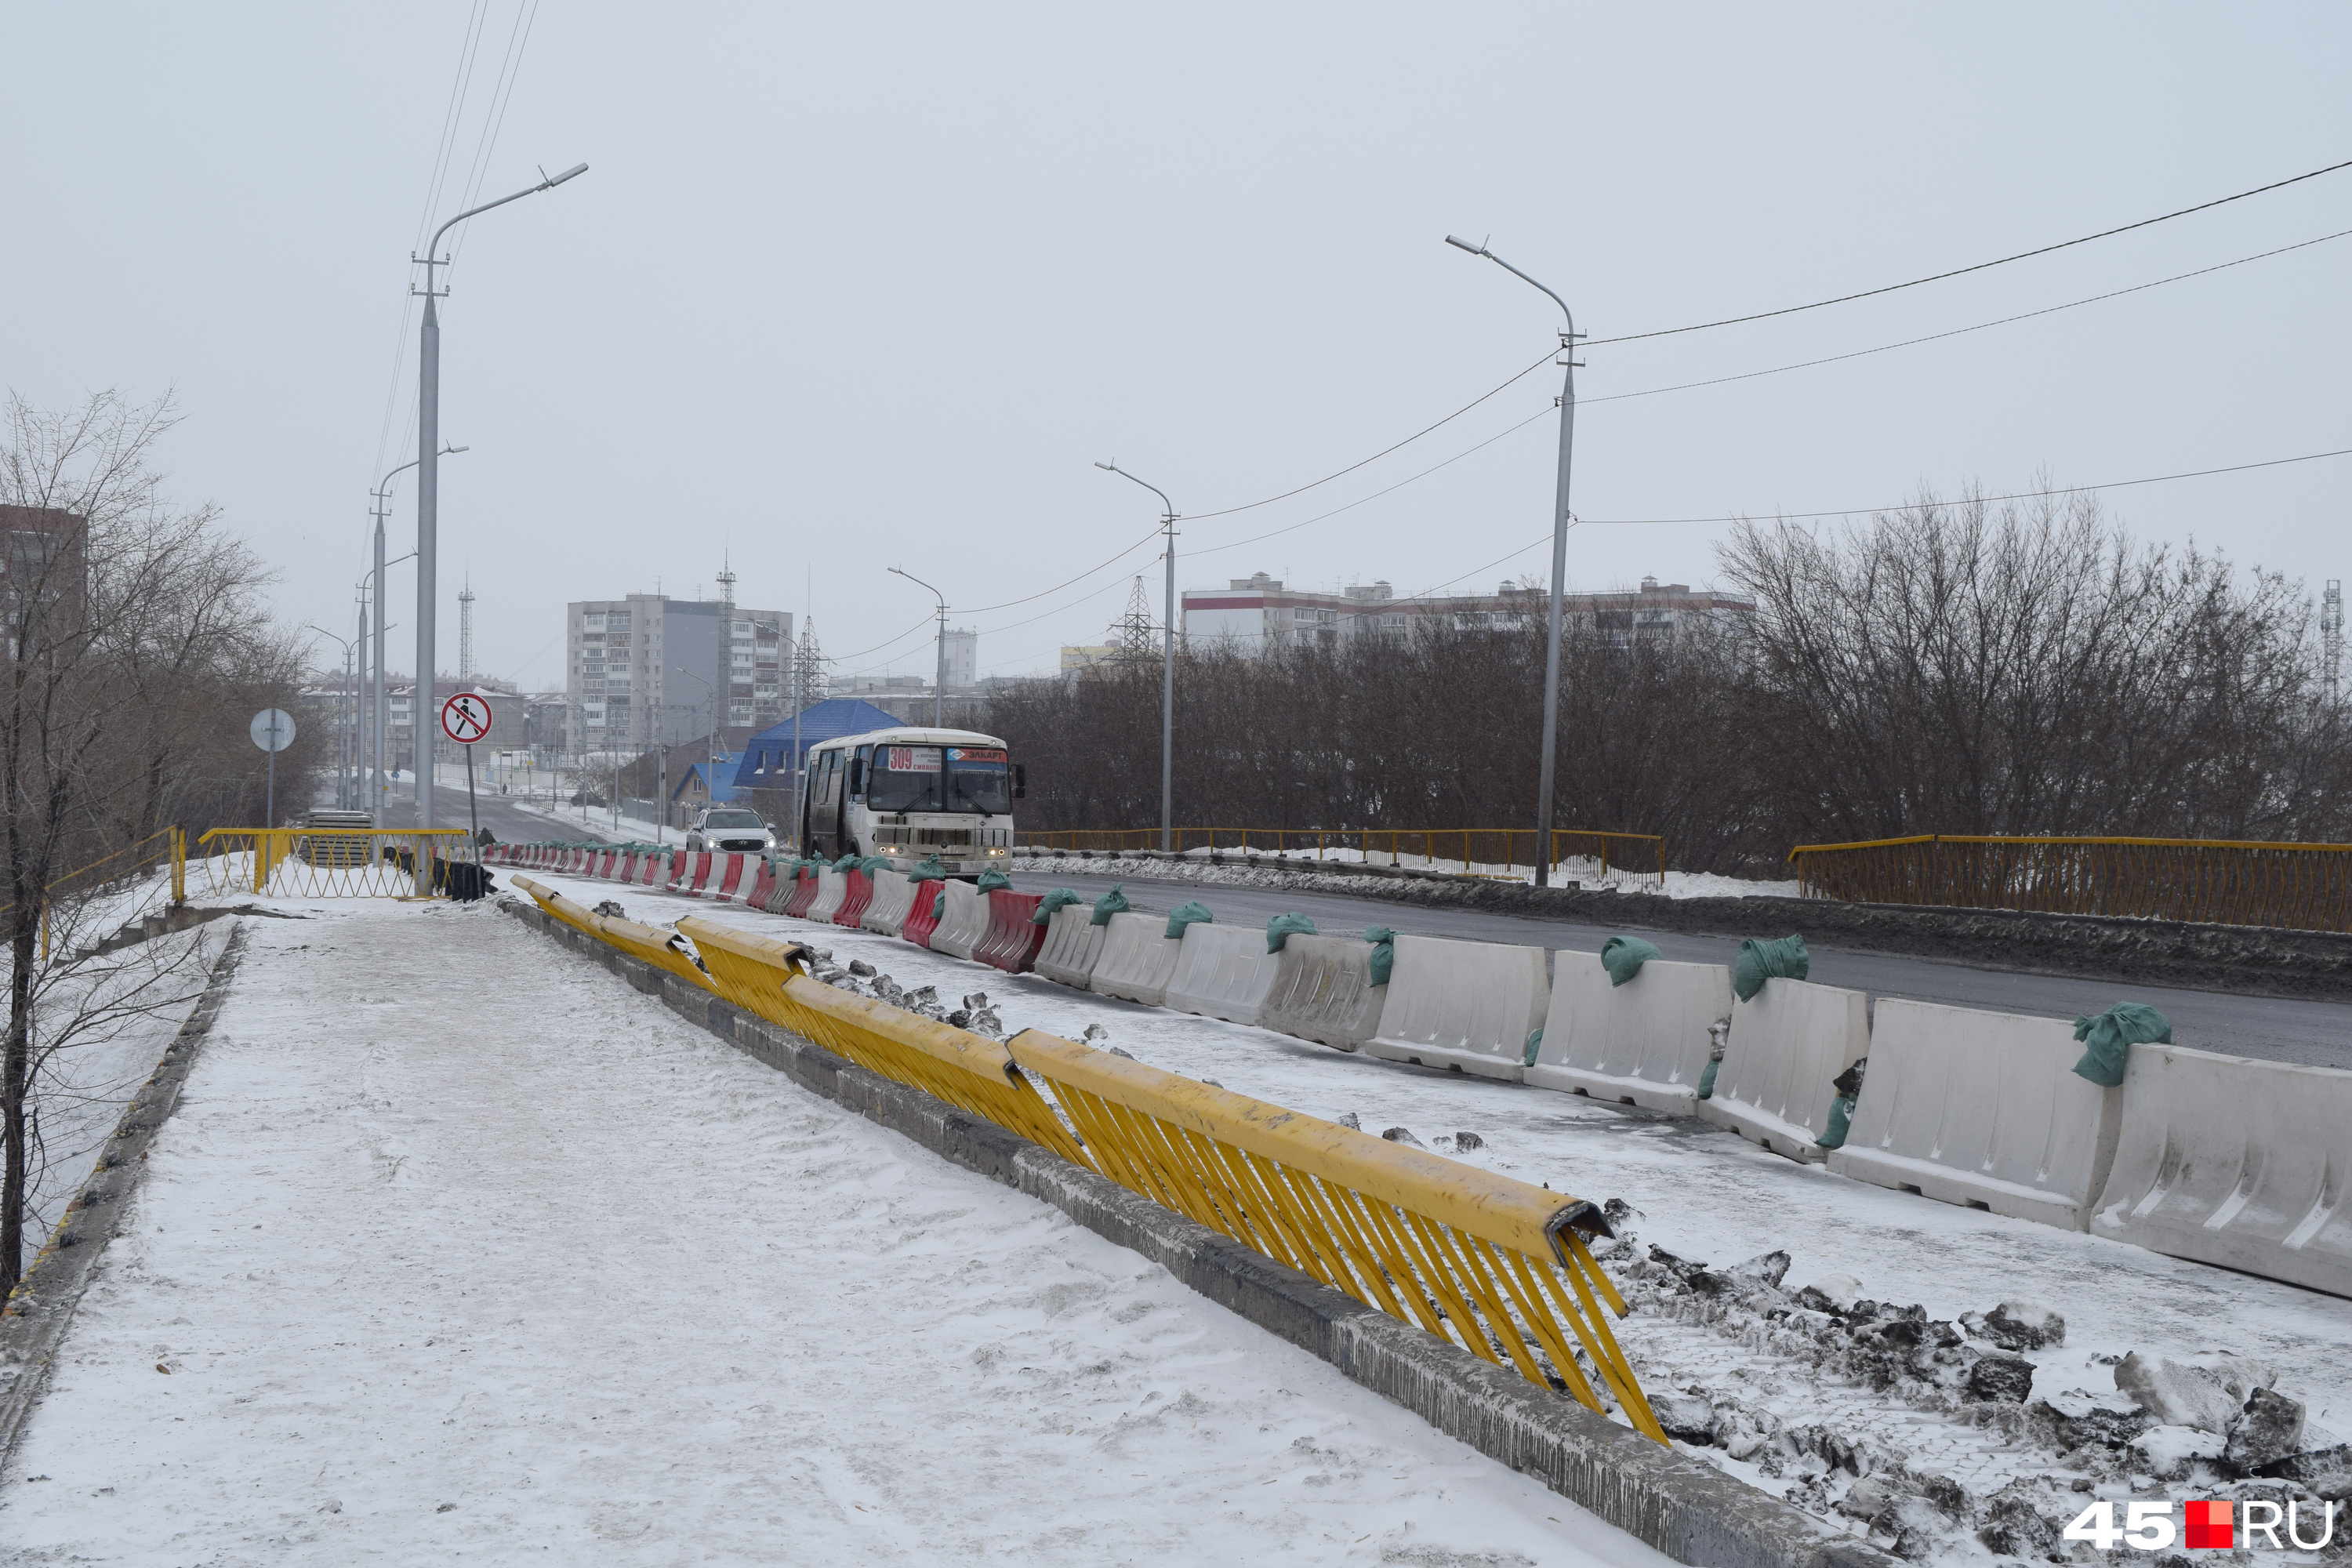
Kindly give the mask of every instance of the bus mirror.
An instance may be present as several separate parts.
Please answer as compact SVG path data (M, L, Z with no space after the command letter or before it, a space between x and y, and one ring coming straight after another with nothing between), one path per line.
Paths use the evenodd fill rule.
M1013 766L1013 794L1014 798L1025 798L1025 767L1020 763Z

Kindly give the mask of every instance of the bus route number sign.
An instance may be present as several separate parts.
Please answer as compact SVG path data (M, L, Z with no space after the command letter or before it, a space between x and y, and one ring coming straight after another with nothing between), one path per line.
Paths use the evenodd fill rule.
M941 748L920 746L896 746L885 748L884 771L901 773L922 772L936 772L940 766Z

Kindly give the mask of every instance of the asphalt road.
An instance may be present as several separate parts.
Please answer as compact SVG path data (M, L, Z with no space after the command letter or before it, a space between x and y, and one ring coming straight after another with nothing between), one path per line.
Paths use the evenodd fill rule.
M480 824L501 843L561 838L576 840L587 837L604 837L583 834L575 824L569 825L521 809L511 797L479 789L475 799ZM454 785L445 781L436 785L436 814L441 826L467 826L467 794L462 782ZM393 783L393 802L386 806L386 827L411 827L417 825L413 780L402 780Z
M1811 981L1888 996L1997 1012L2071 1019L2127 999L2152 1005L2171 1018L2177 1044L2229 1054L2334 1068L2352 1068L2352 1003L2274 998L2013 973L1933 960L1842 949L1809 940ZM1386 925L1400 932L1592 952L1610 935L1640 930L1558 921L1496 912L1425 908L1384 900L1210 883L1146 881L1127 878L1125 894L1137 910L1164 910L1192 898L1205 903L1223 923L1261 925L1273 914L1304 912L1327 934L1352 934L1370 925ZM1789 934L1772 930L1728 931L1719 936L1640 931L1668 960L1730 963L1742 938ZM1014 873L1013 883L1023 892L1066 887L1091 900L1110 889L1112 878L1069 874Z

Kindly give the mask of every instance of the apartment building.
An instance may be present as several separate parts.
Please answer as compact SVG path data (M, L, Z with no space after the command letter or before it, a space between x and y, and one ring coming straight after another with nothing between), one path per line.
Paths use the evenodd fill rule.
M783 665L794 632L791 613L738 605L730 600L684 600L656 594L632 594L617 600L572 602L567 607L565 702L570 722L570 749L576 752L671 745L725 726L765 727L784 712Z
M1271 647L1336 646L1345 637L1403 634L1409 626L1432 621L1471 629L1548 616L1549 590L1504 582L1494 594L1398 598L1388 581L1327 591L1286 588L1284 582L1259 572L1247 579L1230 579L1224 590L1192 589L1181 594L1182 635L1196 650L1223 643L1248 656ZM1752 616L1752 598L1644 577L1636 590L1569 593L1562 606L1568 623L1599 629L1618 644L1673 635L1698 616Z

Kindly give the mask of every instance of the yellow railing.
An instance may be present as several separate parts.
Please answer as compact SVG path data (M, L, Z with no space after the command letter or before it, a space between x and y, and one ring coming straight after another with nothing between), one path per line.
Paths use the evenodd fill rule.
M263 894L299 898L447 896L446 864L477 862L479 852L466 829L372 830L331 828L209 829L199 840L198 879L207 895Z
M555 917L706 986L722 998L887 1078L940 1098L1361 1301L1603 1411L1605 1392L1638 1431L1665 1441L1607 1319L1627 1308L1592 1258L1585 1235L1609 1233L1594 1205L1033 1030L1003 1044L823 984L807 973L803 948L690 916L677 924L706 970L656 931L594 914L520 876L514 881Z
M1190 827L1172 830L1174 849L1217 848L1279 854L1312 852L1317 859L1351 853L1369 862L1384 854L1391 867L1409 859L1502 868L1497 875L1511 877L1534 865L1539 837L1533 829L1295 829ZM1666 846L1662 836L1592 830L1553 830L1551 866L1572 872L1578 861L1594 865L1591 879L1612 882L1634 881L1664 887ZM1015 842L1024 847L1107 852L1160 848L1160 829L1018 831Z
M1843 844L1799 846L1790 853L1805 896L1853 901L2027 910L2326 931L2352 931L2352 845L2116 837L2054 837L1930 835Z

